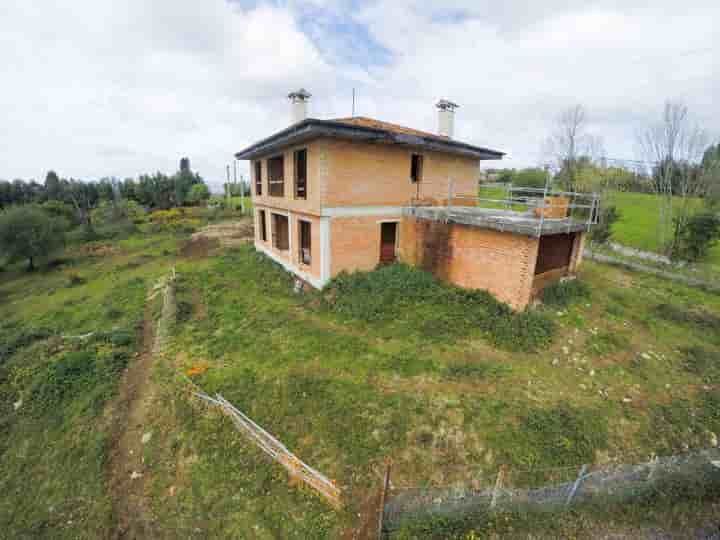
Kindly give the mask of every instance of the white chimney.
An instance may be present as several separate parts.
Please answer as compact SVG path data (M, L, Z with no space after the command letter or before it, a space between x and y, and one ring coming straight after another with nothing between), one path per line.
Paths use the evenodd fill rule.
M454 134L454 121L455 109L460 106L442 98L436 105L438 109L438 131L439 135L452 138Z
M293 124L301 121L307 118L307 103L311 96L309 92L303 88L302 88L287 95L291 102L291 120Z

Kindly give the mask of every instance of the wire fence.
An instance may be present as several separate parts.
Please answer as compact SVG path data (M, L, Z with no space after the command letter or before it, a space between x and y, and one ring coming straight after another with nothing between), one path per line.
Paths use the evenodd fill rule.
M207 402L218 406L225 415L229 417L237 429L266 454L275 461L284 467L292 477L300 480L321 495L333 506L339 510L342 506L342 493L335 483L318 471L305 463L294 454L280 441L231 404L219 394L213 397L201 392L194 392L197 397Z
M613 464L514 471L502 466L491 476L481 474L479 468L469 467L466 474L453 484L428 486L394 486L391 479L382 516L382 533L390 533L412 523L433 518L465 518L500 511L525 512L559 512L580 506L597 504L602 505L624 503L650 496L657 491L666 494L674 490L684 496L690 491L720 490L720 449L712 448L678 455L654 458L640 464Z

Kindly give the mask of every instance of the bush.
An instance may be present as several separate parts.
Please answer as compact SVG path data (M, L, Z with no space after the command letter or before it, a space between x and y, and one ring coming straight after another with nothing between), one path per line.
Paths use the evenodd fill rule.
M590 298L590 289L585 283L577 279L555 282L543 290L542 299L546 305L560 307L565 307L574 302L580 300Z
M208 200L210 197L210 192L206 184L203 183L193 184L188 193L186 201L192 205L198 205L204 201Z
M555 323L545 312L535 310L515 314L506 304L497 301L488 291L463 289L437 280L432 274L403 264L383 266L371 272L340 273L322 291L323 302L326 307L339 315L375 324L402 325L423 339L446 339L450 336L462 336L475 329L484 332L492 343L499 347L511 350L536 350L550 342L555 329Z
M612 226L620 218L620 214L615 205L609 205L604 207L603 207L598 218L598 223L590 229L589 238L592 242L599 244L604 244L608 242L612 235Z
M67 227L67 223L64 219L50 217L46 212L35 206L16 206L0 214L0 250L11 260L28 259L28 270L34 270L36 260L60 249L64 244L64 233Z
M79 275L74 273L68 276L68 281L66 286L69 287L73 287L85 284L87 280Z
M694 214L683 223L677 219L675 220L676 233L670 257L676 260L697 261L706 257L710 249L720 238L720 216L710 211Z
M200 226L201 222L193 214L190 209L178 208L174 208L169 210L164 210L153 212L150 216L150 221L154 228L175 233L190 233L195 231Z

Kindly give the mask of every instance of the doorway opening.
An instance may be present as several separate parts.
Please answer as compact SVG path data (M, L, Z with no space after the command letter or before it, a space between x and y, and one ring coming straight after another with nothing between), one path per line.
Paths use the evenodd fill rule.
M396 261L397 228L397 222L386 222L381 224L380 260L380 264L390 264Z

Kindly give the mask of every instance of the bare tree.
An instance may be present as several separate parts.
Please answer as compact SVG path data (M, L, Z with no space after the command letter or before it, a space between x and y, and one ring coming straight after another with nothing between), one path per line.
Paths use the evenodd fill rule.
M563 111L557 118L552 132L545 144L545 152L553 156L560 170L560 175L565 183L568 190L573 191L576 186L576 182L579 169L579 162L581 158L598 159L604 155L602 138L586 133L587 116L583 105L577 104Z
M688 218L688 196L700 195L703 191L701 177L693 166L698 163L707 144L706 133L690 119L687 106L680 102L667 101L664 106L662 120L638 134L638 146L643 158L648 162L655 177L652 188L660 197L660 225L658 229L660 245L671 251L674 239L668 242L667 235L675 216L676 218L675 237ZM680 207L676 217L673 213L673 195L680 196Z

